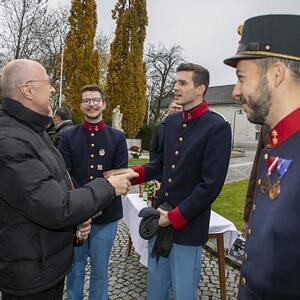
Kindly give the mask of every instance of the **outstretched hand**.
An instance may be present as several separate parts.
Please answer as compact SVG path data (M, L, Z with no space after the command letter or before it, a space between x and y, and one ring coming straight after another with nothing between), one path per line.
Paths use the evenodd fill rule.
M131 169L127 169L127 172L120 173L122 174L120 175L110 175L107 179L114 187L115 188L116 196L122 195L126 195L128 192L131 186L131 184L130 180L135 178L139 176L139 174L135 172Z
M122 168L120 169L115 169L103 172L103 175L105 179L107 179L112 176L126 174L133 172L134 171L130 168Z

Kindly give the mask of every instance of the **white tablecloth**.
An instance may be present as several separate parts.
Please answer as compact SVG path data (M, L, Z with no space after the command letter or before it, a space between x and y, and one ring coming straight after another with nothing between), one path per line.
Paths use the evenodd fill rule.
M148 242L142 239L139 235L139 226L141 219L138 215L139 211L143 208L147 206L146 202L139 198L137 194L128 194L127 196L123 197L122 201L123 205L123 219L129 230L133 245L136 251L141 257L140 261L143 265L147 266L148 248ZM211 215L209 229L209 234L216 233L223 233L224 243L224 248L227 249L231 248L238 235L237 230L233 223L211 210Z

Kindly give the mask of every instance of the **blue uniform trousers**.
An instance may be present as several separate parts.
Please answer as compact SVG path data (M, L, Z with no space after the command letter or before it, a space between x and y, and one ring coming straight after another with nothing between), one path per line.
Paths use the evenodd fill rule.
M111 222L113 223L99 224L92 224L91 232L87 241L80 247L74 247L74 262L71 270L67 277L67 300L79 300L83 299L84 278L85 274L85 268L88 256L90 257L91 271L90 277L89 300L108 300L108 268L109 258L116 233L117 227L117 222Z
M168 258L160 257L158 261L150 255L154 244L154 240L150 240L148 246L148 268L147 291L147 300L168 300L171 286L172 288L174 300L197 300L197 290L200 282L202 257L202 247L187 246L174 243L172 249Z

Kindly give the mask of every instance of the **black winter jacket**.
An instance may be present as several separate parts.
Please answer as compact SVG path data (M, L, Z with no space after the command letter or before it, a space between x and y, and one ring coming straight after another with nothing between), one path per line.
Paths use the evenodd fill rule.
M0 109L0 289L6 293L20 296L34 294L48 289L60 282L68 272L73 259L72 232L73 226L81 223L110 204L115 194L114 188L104 179L97 179L74 191L69 191L71 184L62 157L59 152L52 144L45 130L46 125L51 121L49 117L37 113L25 107L15 100L5 98Z

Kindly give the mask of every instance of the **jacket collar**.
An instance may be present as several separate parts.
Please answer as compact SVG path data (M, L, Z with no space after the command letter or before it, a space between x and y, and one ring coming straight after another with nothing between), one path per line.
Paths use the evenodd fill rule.
M93 124L89 123L88 121L84 120L82 124L82 125L87 131L95 133L93 132L96 132L101 131L105 126L105 125L102 119L100 122Z
M73 125L72 120L64 120L57 126L56 130L58 130L65 126L69 125Z
M44 131L47 127L52 122L52 118L46 115L41 114L34 111L26 107L18 101L15 100L7 97L4 97L2 103L2 108L7 114L21 122L24 123L35 131L40 133L40 132Z
M271 147L274 148L283 143L291 137L291 136L300 131L300 121L299 123L300 115L300 107L292 112L280 121L274 128L270 130L269 135L270 140L271 144Z
M188 122L193 120L199 117L205 113L208 109L208 105L206 101L204 99L200 104L193 108L187 111L184 111L183 114L183 122Z

